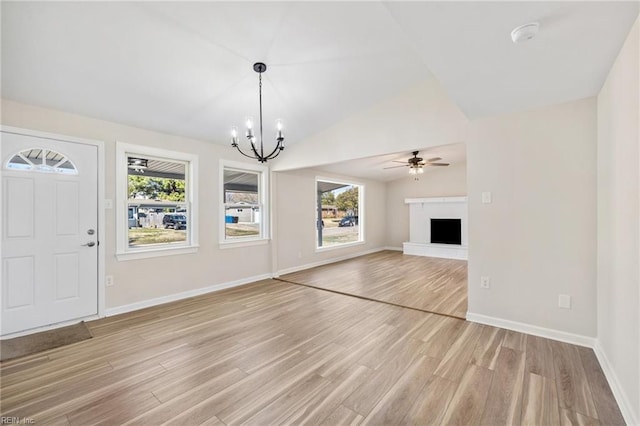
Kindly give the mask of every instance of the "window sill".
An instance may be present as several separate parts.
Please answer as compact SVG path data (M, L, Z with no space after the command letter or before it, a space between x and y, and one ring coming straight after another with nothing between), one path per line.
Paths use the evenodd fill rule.
M316 247L315 251L316 253L335 250L338 249L347 248L361 245L365 245L365 241L356 241L358 242L348 243L324 247Z
M262 238L264 239L258 239L238 241L219 241L219 249L227 249L247 247L252 246L267 245L270 240Z
M136 251L115 253L118 261L126 261L133 260L178 255L197 253L199 246L197 245L191 245L193 246L173 247L147 249Z

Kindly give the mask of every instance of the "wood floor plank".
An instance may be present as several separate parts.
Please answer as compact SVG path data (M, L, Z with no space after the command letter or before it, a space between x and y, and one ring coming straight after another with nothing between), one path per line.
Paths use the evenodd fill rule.
M462 332L447 352L435 372L435 374L455 382L459 381L467 369L475 348L476 344L480 337L480 331L483 326L475 323L464 323Z
M330 385L323 389L307 406L301 407L288 418L285 421L286 424L307 424L311 425L318 424L327 418L333 415L336 410L347 410L353 412L340 405L353 391L366 382L373 371L366 367L358 365L352 365L343 375L333 380Z
M562 426L597 426L601 425L598 419L593 418L573 411L568 409L563 408L560 412L560 418Z
M532 373L546 377L550 379L555 379L555 372L553 360L553 351L552 346L549 340L539 337L530 335L527 336L526 349L526 366L525 368L528 373Z
M483 328L477 344L471 357L470 362L479 366L494 370L500 351L501 346L505 335L505 330L493 327L485 326Z
M318 369L318 374L324 377L331 378L342 374L346 371L353 365L359 365L358 360L365 354L370 352L379 345L379 342L384 341L388 336L392 336L396 329L395 327L386 324L382 324L379 328L368 334L363 336L363 338L358 340L359 344L347 349L345 356L331 360Z
M153 362L144 362L118 370L105 372L97 376L88 378L80 384L69 389L52 389L45 397L28 401L24 403L15 405L6 415L22 417L37 416L41 419L47 416L56 417L57 412L63 410L65 414L83 405L87 402L97 399L115 388L130 385L162 373L165 371L161 366ZM3 409L7 407L3 403Z
M331 359L341 356L343 352L337 345L332 344L310 355L294 366L280 374L278 382L274 384L273 383L254 390L251 394L244 397L241 401L237 401L229 405L215 415L222 421L227 424L237 424L242 422L253 415L256 411L269 404L283 393L288 391L307 376L315 374L317 369Z
M353 411L343 406L339 406L334 412L321 423L321 426L355 426L359 425L364 417Z
M464 374L458 388L454 394L448 406L442 421L442 425L474 425L479 424L484 410L493 374L491 370L471 364L469 364L467 369Z
M595 406L586 374L582 364L579 351L577 347L566 343L553 341L552 345L554 357L555 374L559 400L561 408L565 408L588 417L597 418L598 416Z
M527 335L525 334L510 330L506 330L505 335L503 342L503 346L515 350L519 351L524 352L526 351L526 347Z
M331 384L328 380L316 374L312 374L295 386L288 392L280 396L247 419L241 424L248 425L263 425L280 424L290 417L301 408L304 407L325 388Z
M439 316L435 323L430 324L427 332L422 335L421 339L425 344L420 351L429 357L439 359L443 358L465 328L465 322L456 319Z
M396 353L394 357L388 359L385 365L373 373L368 383L364 384L354 391L343 403L344 406L366 417L373 408L385 394L396 382L408 367L420 356L419 352L420 346L416 345L411 345Z
M592 349L581 347L577 348L588 380L599 420L602 424L614 426L625 425L624 419L609 385L603 372Z
M528 379L525 381L529 384L524 391L522 413L522 418L521 422L522 426L536 426L543 425L556 426L560 424L558 401L555 380L536 374L528 373Z
M496 364L484 412L480 423L489 426L501 424L510 425L520 425L523 384L525 364L525 353L502 346Z
M410 407L406 414L399 424L403 424L419 426L426 425L440 425L444 417L447 408L459 384L435 375L432 375L418 395L412 407Z
M364 420L363 424L371 425L400 424L407 412L413 405L420 392L430 378L439 361L423 356L413 363L404 373L394 385L380 400Z
M125 425L150 424L161 424L181 415L185 415L192 408L200 402L205 400L213 394L214 395L234 384L246 376L246 374L238 369L233 369L199 386L197 386L189 392L184 394L143 413L137 416L130 416L129 420L123 423Z

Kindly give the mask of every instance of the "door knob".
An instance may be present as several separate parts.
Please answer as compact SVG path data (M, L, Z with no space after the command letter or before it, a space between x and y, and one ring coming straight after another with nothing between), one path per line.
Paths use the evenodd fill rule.
M92 241L89 242L85 244L82 244L82 246L86 246L91 247L95 246L96 243Z
M87 232L88 235L93 235L95 232L95 230L93 229L88 229Z

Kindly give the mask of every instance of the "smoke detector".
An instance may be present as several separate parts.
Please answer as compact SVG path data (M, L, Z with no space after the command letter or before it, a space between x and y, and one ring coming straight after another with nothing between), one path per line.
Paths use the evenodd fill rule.
M512 30L511 35L512 41L515 43L522 43L527 41L533 38L537 35L539 28L539 23L535 22L534 23L530 23L519 26Z

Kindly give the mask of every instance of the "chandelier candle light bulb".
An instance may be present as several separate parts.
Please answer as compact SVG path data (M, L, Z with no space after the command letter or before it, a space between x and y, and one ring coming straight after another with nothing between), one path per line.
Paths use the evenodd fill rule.
M266 71L267 67L264 63L258 62L253 65L253 70L259 74L259 134L260 138L258 147L257 143L257 139L253 132L254 122L252 117L246 118L246 137L250 145L251 153L245 153L241 148L239 144L238 136L236 127L232 127L232 137L231 146L237 149L243 155L250 158L257 159L259 162L264 163L271 159L276 158L284 148L283 122L279 118L276 122L276 146L269 154L265 155L264 150L263 126L262 119L263 115L262 108L262 73Z
M237 127L233 126L231 129L232 142L232 146L235 147L238 145L238 136Z
M246 120L246 129L247 127L246 134L247 138L251 139L252 138L254 137L253 132L253 119L252 117L248 117Z
M276 122L277 132L276 136L278 140L283 139L283 131L282 133L283 128L283 124L282 120L278 119Z

